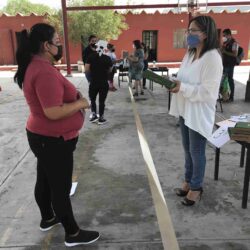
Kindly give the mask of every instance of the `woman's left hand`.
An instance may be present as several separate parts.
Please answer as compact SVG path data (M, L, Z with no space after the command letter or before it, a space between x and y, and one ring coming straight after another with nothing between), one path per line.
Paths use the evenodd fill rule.
M176 83L176 86L168 91L170 91L170 92L174 93L178 93L180 89L181 82L176 80L173 81Z

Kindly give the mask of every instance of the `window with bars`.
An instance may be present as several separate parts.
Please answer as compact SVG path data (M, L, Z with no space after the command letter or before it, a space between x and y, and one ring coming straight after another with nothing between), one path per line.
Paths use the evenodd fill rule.
M142 33L142 40L145 44L149 51L149 55L148 60L151 61L157 61L157 49L158 31L156 30L144 30Z

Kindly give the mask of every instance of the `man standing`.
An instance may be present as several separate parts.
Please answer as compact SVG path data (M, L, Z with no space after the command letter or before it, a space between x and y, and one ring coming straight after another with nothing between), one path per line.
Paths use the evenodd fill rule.
M97 42L97 37L94 35L90 35L88 40L89 44L88 45L84 50L82 54L82 58L84 65L84 67L88 59L92 54L96 53L96 45L95 45ZM90 83L90 76L85 70L85 75L89 83Z
M91 109L93 116L89 119L92 123L96 122L99 124L103 124L107 122L104 118L105 101L109 90L108 78L112 68L113 64L109 56L105 55L104 53L107 48L107 42L100 40L97 44L96 53L92 54L87 60L85 65L85 69L86 73L90 75L89 95L91 102ZM99 119L96 111L96 98L99 93Z
M222 47L223 65L223 72L227 74L230 88L230 96L229 101L231 101L231 103L234 99L234 94L235 86L233 76L234 72L234 68L236 64L236 59L238 52L238 45L236 41L232 36L231 31L230 29L224 29L223 32L223 43Z

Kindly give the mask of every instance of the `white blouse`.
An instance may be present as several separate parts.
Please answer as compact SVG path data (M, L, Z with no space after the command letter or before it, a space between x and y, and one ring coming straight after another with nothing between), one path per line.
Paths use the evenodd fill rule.
M169 114L178 117L180 116L184 118L186 126L199 133L207 139L211 136L214 124L215 117L216 105L223 69L221 56L217 50L214 49L207 52L200 58L192 62L194 55L189 56L188 52L183 59L181 66L178 72L177 79L181 82L180 91L172 96L171 106Z

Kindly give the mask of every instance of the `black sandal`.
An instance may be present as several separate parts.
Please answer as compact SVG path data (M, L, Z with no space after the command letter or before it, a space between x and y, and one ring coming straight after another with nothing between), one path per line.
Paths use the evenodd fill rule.
M177 196L183 197L187 195L189 191L189 190L186 191L181 188L178 188L174 189L174 190Z
M188 199L186 196L182 202L181 201L182 205L188 206L192 206L194 205L196 201ZM199 197L199 202L201 199L203 191L203 188L202 187L194 190L189 190L192 191L199 191L200 193L198 197Z

